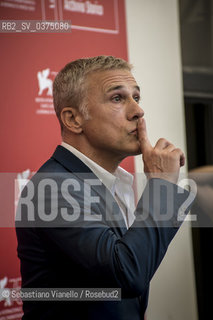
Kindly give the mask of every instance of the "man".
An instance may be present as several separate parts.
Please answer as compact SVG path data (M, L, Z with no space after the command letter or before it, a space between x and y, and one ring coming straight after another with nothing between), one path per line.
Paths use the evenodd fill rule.
M165 139L160 139L153 148L148 140L144 116L144 112L139 105L140 97L140 89L131 72L131 66L126 61L110 56L100 56L92 58L76 60L65 66L55 78L53 89L55 111L61 125L62 145L58 146L54 154L40 169L25 189L20 200L17 216L18 255L21 261L22 287L28 288L121 288L121 301L98 300L86 301L23 302L24 319L116 319L129 319L134 320L143 319L147 304L150 281L165 254L170 242L178 230L178 211L189 193L178 193L177 182L180 166L184 165L184 153ZM132 176L119 167L119 163L128 156L142 154L144 166L148 181L142 197L135 208L132 186Z

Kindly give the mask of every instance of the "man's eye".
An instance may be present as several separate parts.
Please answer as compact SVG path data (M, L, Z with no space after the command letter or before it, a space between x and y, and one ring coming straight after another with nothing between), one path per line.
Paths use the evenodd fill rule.
M112 100L116 102L120 102L121 100L121 96L119 95L117 95L113 97Z
M135 96L134 99L137 103L138 102L140 101L140 96Z

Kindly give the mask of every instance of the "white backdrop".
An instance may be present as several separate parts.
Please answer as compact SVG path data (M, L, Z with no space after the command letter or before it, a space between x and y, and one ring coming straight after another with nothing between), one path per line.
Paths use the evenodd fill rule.
M142 89L142 106L145 111L145 115L150 139L153 144L161 137L165 137L181 148L186 152L185 141L185 135L183 105L182 80L178 8L178 0L126 0L127 26L127 30L129 50L129 60L135 67L135 76ZM189 225L185 223L168 250L166 257L158 270L151 283L151 287L149 305L147 317L148 320L197 320L197 310L193 264L191 236ZM141 158L137 156L136 163L137 172L142 171Z

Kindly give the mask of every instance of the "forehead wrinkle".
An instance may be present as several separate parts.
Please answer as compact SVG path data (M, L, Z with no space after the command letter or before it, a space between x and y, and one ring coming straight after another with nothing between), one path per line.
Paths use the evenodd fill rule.
M126 88L126 87L122 85L117 85L119 86L113 86L108 89L107 92L108 93L112 91L121 90L125 90ZM133 86L132 89L135 89L140 92L140 88L137 84L136 86Z
M102 71L95 72L92 74L88 75L87 82L87 90L93 92L91 91L95 90L96 94L100 93L105 94L104 95L108 93L107 91L114 87L124 87L121 89L126 90L136 90L140 92L140 89L133 75L128 71L112 70Z
M140 89L135 80L133 76L121 75L117 75L115 76L109 76L102 80L102 87L104 92L107 92L112 91L118 89L124 89L128 87L130 87L130 83L133 83L133 85L131 85L131 88L138 89L136 90L140 91Z

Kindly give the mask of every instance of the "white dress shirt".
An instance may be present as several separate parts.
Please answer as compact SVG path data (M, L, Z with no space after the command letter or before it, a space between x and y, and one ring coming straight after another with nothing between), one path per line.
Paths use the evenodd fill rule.
M95 162L70 145L62 141L62 146L71 152L77 157L86 165L90 168L90 169L107 188L112 194L119 206L123 215L125 223L128 229L134 221L135 217L134 213L135 209L135 203L133 187L132 188L133 182L133 176L121 167L118 167L114 173L112 174L100 166Z

